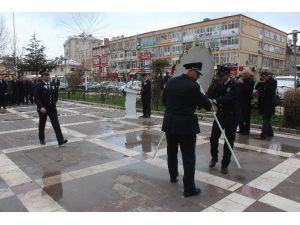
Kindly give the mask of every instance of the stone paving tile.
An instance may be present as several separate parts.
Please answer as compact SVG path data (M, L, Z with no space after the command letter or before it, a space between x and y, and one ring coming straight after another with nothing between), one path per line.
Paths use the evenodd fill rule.
M107 118L116 118L123 117L125 116L125 112L124 111L116 110L108 109L104 109L106 110L102 110L97 112L92 112L89 114L93 114L91 115Z
M150 118L146 118L130 119L122 119L125 121L138 124L140 125L147 126L161 125L163 120L162 118L152 117Z
M228 192L219 189L202 183L197 183L203 190L202 194L194 199L182 198L182 184L178 184L174 185L168 182L168 171L140 162L114 170L108 171L94 175L85 177L49 187L45 190L51 197L55 199L59 196L59 204L69 211L181 211L183 205L184 211L200 211L207 205L211 204L225 196ZM181 205L176 205L175 202L181 202ZM172 200L174 204L166 202Z
M76 125L72 126L68 126L68 130L69 129L88 135L100 135L104 134L111 133L113 134L114 132L123 131L130 129L136 128L139 126L133 126L110 121L95 121L95 122L87 124Z
M59 119L61 125L72 123L81 122L90 121L94 121L97 119L95 118L90 117L83 115L73 115L69 116L61 116Z
M242 187L237 190L236 193L238 193L247 197L252 198L256 200L260 199L263 195L264 196L267 192L250 186L246 185Z
M29 145L38 144L39 142L38 136L38 132L39 131L35 130L34 131L26 132L20 132L0 135L0 142L1 144L0 149L4 149L8 148L24 146L24 142L25 143L27 143L25 145ZM46 128L45 131L46 142L55 141L56 137L53 131L52 127L50 128ZM36 127L38 126L36 123Z
M24 129L33 128L37 128L37 125L30 120L22 120L15 122L17 121L1 121L0 119L0 132L12 130Z
M40 188L40 187L36 182L32 181L30 181L30 182L14 186L10 187L13 192L17 195L22 193L26 193L33 190Z
M87 142L69 143L61 148L54 149L50 147L46 148L12 153L7 154L10 159L15 163L29 176L33 179L39 179L64 173L100 164L118 159L121 159L125 157L124 155L97 145Z
M146 153L153 151L155 151L161 137L162 133L159 131L153 130L151 131L145 130L142 131L132 132L120 135L116 135L108 137L102 138L106 142L130 149L134 150L135 151ZM163 140L159 148L165 148L166 146L166 142L167 141Z
M272 190L271 193L287 198L291 200L296 201L300 203L300 170L298 170L285 180Z
M9 187L8 186L1 176L0 177L0 189L3 188Z
M208 143L196 146L196 169L211 174L218 176L241 183L245 184L269 170L285 159L285 158L274 155L272 155L239 149L235 149L235 153L240 163L242 168L238 169L232 156L229 167L229 174L225 175L221 174L220 170L222 157L223 157L223 146L221 143L219 146L219 161L215 168L209 168L209 163L211 159L210 150L210 144ZM180 151L178 155L178 160L181 165L182 163L182 159ZM161 156L161 158L167 159L167 156Z
M0 212L26 212L28 211L21 202L16 196L12 196L2 199L0 199Z
M269 205L261 202L255 202L246 209L245 208L244 212L284 212L284 210L279 209L275 207Z
M288 199L271 193L268 193L259 200L259 201L272 206L280 209L285 211L294 212L300 212L300 203Z
M91 107L88 107L84 108L75 108L71 110L84 114L82 113L90 113L94 112L95 113L103 111L103 109L99 108Z
M279 137L274 137L269 141L255 139L255 137L258 135L250 135L250 139L248 136L238 135L237 134L236 140L237 142L250 145L255 146L261 147L274 150L275 151L280 151L292 153L297 153L299 150L299 140L296 140Z

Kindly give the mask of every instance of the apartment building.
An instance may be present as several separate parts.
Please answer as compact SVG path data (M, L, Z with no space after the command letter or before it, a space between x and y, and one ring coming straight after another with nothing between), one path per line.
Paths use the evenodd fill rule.
M82 34L82 35L73 36L68 38L65 42L63 46L64 46L64 56L65 58L74 60L86 66L87 70L91 71L93 67L92 52L92 48L98 46L102 45L102 40L95 38L91 35L86 35ZM86 64L85 61L85 51L86 53Z
M137 67L149 67L153 59L163 58L168 60L171 64L175 64L179 59L180 55L191 47L195 38L199 38L205 45L211 49L216 64L220 64L231 63L245 70L254 67L258 70L269 70L275 73L284 73L287 37L287 33L268 25L243 15L239 14L231 16L215 19L205 19L200 22L139 34L110 41L109 46L109 65L114 68L120 71L127 70L131 70Z

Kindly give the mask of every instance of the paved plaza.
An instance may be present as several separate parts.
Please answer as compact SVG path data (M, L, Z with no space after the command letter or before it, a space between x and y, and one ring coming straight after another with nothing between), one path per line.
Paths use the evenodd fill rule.
M220 163L213 169L207 168L210 160L209 143L211 123L200 122L202 132L198 135L196 151L196 184L202 191L200 195L184 199L182 178L183 172L181 156L179 156L180 179L178 184L170 184L167 167L166 140L163 141L156 157L152 159L155 150L162 134L160 130L163 117L154 115L151 119L125 119L125 112L121 110L60 101L58 105L59 118L64 136L70 141L66 145L58 147L54 133L48 118L46 130L46 146L39 145L38 136L38 115L34 105L9 108L5 113L0 113L0 211L53 211L57 212L72 211L98 211L102 212L113 211L192 211L196 212L223 211L245 212L254 211L300 211L300 136L276 133L274 139L266 141L256 140L255 135L259 134L259 130L252 130L250 137L237 135L235 149L236 154L243 168L238 169L233 160L229 168L229 175L220 174ZM223 140L218 148L222 148Z

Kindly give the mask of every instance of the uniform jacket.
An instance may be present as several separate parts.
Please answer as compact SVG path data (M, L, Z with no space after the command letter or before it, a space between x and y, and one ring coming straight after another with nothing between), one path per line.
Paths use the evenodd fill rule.
M174 134L195 134L200 132L200 130L197 117L194 113L197 108L203 108L207 110L211 109L211 104L207 97L200 92L200 88L199 84L192 80L191 78L184 74L180 76L176 77L169 80L165 88L163 95L163 102L166 107L162 128L162 131L167 132Z
M151 81L149 80L144 80L146 81L142 81L141 97L142 98L147 99L151 99Z
M12 80L11 82L12 86L13 94L18 95L19 95L19 81L17 80Z
M273 115L275 112L275 105L273 101L274 97L275 98L277 86L277 81L274 79L273 78L269 78L265 83L262 95L262 108L263 114L268 115Z
M4 96L5 94L6 92L7 94L7 86L5 81L3 80L1 81L0 82L0 96Z
M213 91L209 94L209 98L211 99L215 99L217 103L218 109L218 110L217 114L222 115L232 116L237 118L238 119L240 109L239 106L239 102L240 88L237 83L237 82L232 79L230 79L226 85L224 84L220 84L220 82Z
M43 81L38 83L35 89L35 96L34 94L35 99L35 103L37 106L37 111L39 111L41 107L43 107L48 111L52 109L56 109L56 105L58 98L57 91L55 91L55 86L49 82L50 84L50 90L47 89L47 85Z

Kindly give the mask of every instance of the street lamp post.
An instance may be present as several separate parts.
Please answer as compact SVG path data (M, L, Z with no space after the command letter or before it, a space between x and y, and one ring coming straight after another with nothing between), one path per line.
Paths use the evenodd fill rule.
M295 78L294 83L296 89L297 87L297 66L296 68L297 62L296 58L297 50L297 44L296 46L298 38L297 36L299 32L297 30L293 30L293 36L294 52L294 77L295 75L294 80Z
M297 65L296 59L297 49L297 45L296 45L298 40L298 36L297 38L298 33L300 33L300 31L296 30L293 30L291 34L290 32L288 35L292 35L293 37L294 53L294 87L297 88L297 69L296 65Z
M85 79L85 88L86 92L88 88L87 85L87 75L86 66L87 62L86 64L87 58L87 54L86 50L87 52L86 41L86 36L84 33L84 41L85 55L85 63L84 67Z

